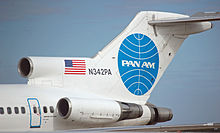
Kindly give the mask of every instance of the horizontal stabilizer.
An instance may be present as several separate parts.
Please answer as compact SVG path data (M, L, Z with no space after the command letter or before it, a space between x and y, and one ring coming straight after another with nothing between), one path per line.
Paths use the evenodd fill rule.
M216 21L220 20L220 12L200 12L198 13L197 13L189 17L179 18L161 19L156 20L152 20L148 22L151 25L172 25L182 23L193 22L197 22L212 21Z

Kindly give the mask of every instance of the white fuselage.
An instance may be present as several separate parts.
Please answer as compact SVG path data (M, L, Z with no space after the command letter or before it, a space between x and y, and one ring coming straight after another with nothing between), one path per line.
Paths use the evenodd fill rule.
M154 124L158 122L164 122L172 119L173 114L171 110L166 108L157 107L146 102L149 98L151 93L183 42L189 35L205 31L212 28L211 22L202 22L205 21L220 20L220 18L215 19L206 17L197 19L184 15L172 13L148 11L143 11L138 14L124 30L93 58L50 57L26 57L21 59L18 64L18 70L22 77L28 78L28 85L0 85L0 131L43 131L64 130L80 128L104 127Z
M59 99L66 97L87 97L86 93L81 94L68 89L69 88L44 88L35 86L35 87L27 85L16 84L14 85L1 85L0 88L1 93L0 100L0 127L1 131L44 131L63 130L81 128L98 127L132 125L148 124L150 118L144 117L139 118L134 120L126 120L114 123L104 124L91 125L79 123L72 121L72 122L62 118L58 115L56 105ZM100 99L94 95L90 95L90 98L96 98ZM86 113L92 113L91 111ZM15 109L17 107L18 111ZM3 113L1 112L3 108ZM36 108L36 113L35 110L35 106Z

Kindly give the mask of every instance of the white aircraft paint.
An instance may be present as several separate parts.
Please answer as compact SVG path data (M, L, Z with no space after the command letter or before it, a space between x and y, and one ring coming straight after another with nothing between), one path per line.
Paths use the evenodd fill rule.
M64 130L80 128L122 126L143 125L166 121L172 119L172 112L168 109L158 108L159 116L156 120L155 110L156 106L145 104L151 93L181 45L188 35L205 31L213 27L211 23L206 21L210 21L219 20L219 17L207 18L201 16L196 20L188 16L179 14L162 12L147 11L143 11L138 13L124 31L123 31L93 58L47 57L27 57L20 60L19 67L19 71L23 77L28 78L28 83L24 85L0 85L0 131L45 131ZM165 117L160 116L162 111ZM65 105L70 105L63 110ZM60 111L64 111L63 115Z

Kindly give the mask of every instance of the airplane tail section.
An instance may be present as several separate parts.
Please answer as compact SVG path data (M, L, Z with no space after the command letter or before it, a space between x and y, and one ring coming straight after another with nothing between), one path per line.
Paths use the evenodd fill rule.
M173 116L172 111L167 108L158 107L147 102L148 98L177 52L183 42L189 35L205 31L213 27L210 21L220 20L220 17L214 16L217 14L201 13L190 16L172 13L148 11L143 11L138 13L128 26L113 40L93 58L61 57L26 57L21 59L18 64L18 70L21 76L28 78L28 86L25 86L25 91L30 88L29 92L38 88L49 88L41 93L28 93L28 97L32 94L36 97L51 96L59 100L56 107L58 117L54 118L56 130L63 127L72 128L77 128L100 127L138 125L154 124L171 120ZM54 93L54 95L47 95L48 91Z
M204 22L200 15L200 20L192 21L191 17L184 15L179 14L162 12L147 11L139 12L123 32L122 32L103 49L94 57L98 65L109 67L113 69L113 75L115 74L110 83L109 88L105 90L106 95L115 99L123 100L124 101L140 103L146 102L155 86L172 60L176 53L179 48L185 39L191 34L198 33L210 29L212 26L210 22ZM206 21L210 20L212 19L208 19Z
M185 15L172 13L148 11L143 11L138 13L128 26L124 30L93 58L81 58L61 57L57 58L45 57L29 57L21 59L18 66L19 73L24 77L28 78L28 85L40 85L71 89L79 95L85 96L87 92L89 98L93 93L96 98L97 96L104 98L125 102L145 104L151 93L154 88L170 63L184 40L191 34L202 32L211 28L213 24L205 21L211 21L220 20L220 17L216 17L215 14L204 13L196 14L190 17Z

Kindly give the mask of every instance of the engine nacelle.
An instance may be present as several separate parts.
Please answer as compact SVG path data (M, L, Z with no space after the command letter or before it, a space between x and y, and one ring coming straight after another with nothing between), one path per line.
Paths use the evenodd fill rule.
M74 98L63 98L58 101L57 105L58 113L61 118L69 120L75 122L93 124L93 123L97 124L101 124L112 123L123 120L132 119L138 118L142 116L143 112L143 110L141 106L136 104L130 103L126 103L110 100L100 100L94 99Z
M151 114L151 118L149 123L147 124L149 125L153 125L159 122L165 122L171 120L173 116L173 114L171 110L171 109L161 107L157 107L154 105L149 103L145 104L149 107Z
M47 57L25 57L21 59L20 60L18 64L18 71L20 74L22 76L26 78L32 78L47 77L51 77L56 75L62 74L62 66L63 60L61 58Z

